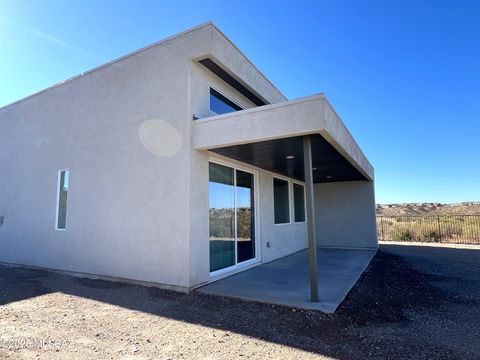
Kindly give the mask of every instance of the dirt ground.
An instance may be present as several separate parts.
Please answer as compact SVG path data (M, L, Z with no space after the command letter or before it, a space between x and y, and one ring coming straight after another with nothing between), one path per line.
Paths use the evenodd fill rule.
M44 271L0 266L0 359L276 359L298 359L321 358L354 359L480 359L480 248L456 248L382 244L379 253L336 313L332 315L195 294L186 294L104 281L78 278Z

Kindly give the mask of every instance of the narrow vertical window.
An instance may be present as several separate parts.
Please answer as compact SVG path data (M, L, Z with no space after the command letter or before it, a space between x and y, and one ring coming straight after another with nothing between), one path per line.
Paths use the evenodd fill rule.
M294 199L294 216L295 222L304 222L305 220L305 199L304 186L299 184L294 183L293 185Z
M69 170L61 170L59 173L58 187L57 214L57 220L56 229L66 229L67 202L68 197L69 177Z
M273 179L274 201L274 212L275 224L290 223L289 202L289 185L288 181L283 180L275 178Z

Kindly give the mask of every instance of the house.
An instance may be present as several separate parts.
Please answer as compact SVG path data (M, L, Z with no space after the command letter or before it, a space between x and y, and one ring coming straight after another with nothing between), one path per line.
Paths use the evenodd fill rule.
M25 265L137 282L183 291L187 291L230 275L309 248L311 276L316 277L315 247L377 249L373 168L323 93L289 101L239 50L214 24L208 22L113 61L0 109L0 262ZM312 281L312 300L316 290Z

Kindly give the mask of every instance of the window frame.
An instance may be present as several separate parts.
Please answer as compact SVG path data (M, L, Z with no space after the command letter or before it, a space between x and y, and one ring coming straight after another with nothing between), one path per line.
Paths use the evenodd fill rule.
M56 207L55 226L55 230L58 231L66 231L67 229L67 225L66 227L67 221L66 222L68 211L65 212L65 227L63 228L58 227L59 223L60 205L60 196L61 176L62 172L68 172L68 185L70 189L70 170L67 168L62 169L58 170L57 174L56 201ZM68 201L68 196L67 198L67 203ZM69 188L68 191L70 190Z
M273 179L277 179L288 182L289 210L289 222L283 223L275 223L275 207L273 204L273 222L275 226L280 226L296 224L303 224L307 223L307 219L306 196L306 190L305 183L301 181L286 177L286 176L275 174L272 177L272 194L274 190L273 187ZM293 184L296 184L302 186L304 190L304 196L305 220L297 222L295 220L294 201L294 197Z
M272 176L272 182L273 204L273 219L274 225L287 225L292 223L292 208L291 203L292 199L291 190L291 182L289 178L278 176ZM288 205L288 209L289 221L287 222L277 223L275 220L275 190L274 185L275 179L286 182L287 184Z
M228 158L225 158L216 154L210 154L208 161L217 164L253 174L254 178L254 198L256 209L254 212L255 230L254 228L255 236L255 258L244 261L233 266L217 270L213 272L209 272L209 282L217 280L260 264L262 257L262 244L260 228L261 201L260 200L260 182L258 169L249 166ZM234 177L235 184L236 186L236 177ZM237 221L235 212L235 221ZM207 216L207 223L209 220Z
M294 181L292 181L292 191L293 211L293 222L298 224L305 223L307 222L307 218L306 199L306 193L305 184L300 182ZM300 221L296 221L295 216L296 216L295 211L295 195L294 186L296 185L301 186L303 189L303 195L304 215L304 220Z
M245 107L241 105L229 95L225 93L225 92L218 89L217 87L210 85L209 88L209 110L212 114L217 115L222 115L227 114L234 113L237 111L245 110ZM211 109L211 102L212 90L219 94L219 95L223 97L239 108L239 110L237 110L230 112L220 114ZM231 106L228 104L227 104L227 105Z

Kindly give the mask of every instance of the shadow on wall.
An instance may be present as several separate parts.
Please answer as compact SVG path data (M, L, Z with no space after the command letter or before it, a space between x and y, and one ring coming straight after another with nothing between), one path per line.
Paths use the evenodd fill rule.
M379 351L412 348L411 339L402 339L402 322L406 327L410 321L406 312L413 309L431 311L448 304L451 300L451 293L436 286L435 282L445 280L444 277L422 273L410 266L403 256L397 256L397 247L382 245L380 250L361 279L355 286L337 312L331 315L313 311L296 311L283 307L208 296L196 293L186 294L146 287L107 281L73 277L51 272L20 267L0 266L0 305L6 304L55 292L63 293L152 314L156 316L228 331L303 350L341 359L356 358L352 354L368 354L373 357ZM437 255L446 258L466 257L478 265L480 261L480 250L436 248ZM432 248L402 246L401 251L417 253L421 251L428 255ZM377 325L387 329L380 338L371 329Z

